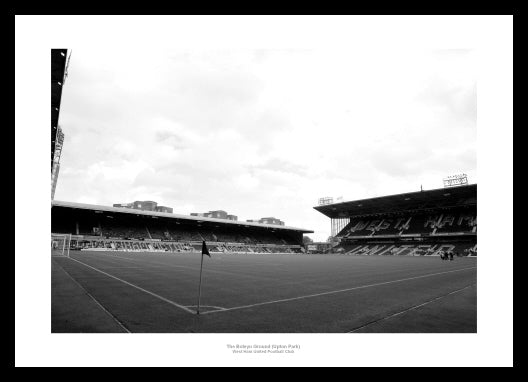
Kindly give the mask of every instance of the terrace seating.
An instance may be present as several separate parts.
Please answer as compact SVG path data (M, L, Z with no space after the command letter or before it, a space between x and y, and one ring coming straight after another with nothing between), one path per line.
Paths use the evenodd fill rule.
M181 229L177 229L173 227L168 227L167 231L172 240L179 241L191 241L192 236L189 232Z
M337 234L337 237L345 238L386 236L417 235L427 235L457 233L476 233L476 214L466 210L457 209L444 212L428 213L415 213L411 212L404 214L391 215L371 217L364 217L352 218L348 224Z
M165 224L156 221L152 219L153 221L146 223L146 227L152 239L163 240L171 240L170 234L169 233Z
M398 216L398 217L382 219L378 226L376 228L374 235L378 236L381 235L399 235L403 230L403 229L409 221L410 217L404 216Z
M411 216L408 222L403 228L402 233L407 235L412 234L423 234L428 233L426 234L432 233L434 224L435 224L437 217L435 216L425 215L419 214L421 215L415 215Z
M352 245L342 244L332 249L332 253L343 253L347 255L381 255L404 256L437 256L440 250L451 250L460 256L465 256L471 253L476 253L476 250L470 252L470 250L475 249L476 245L469 242L465 243L448 243L426 244L356 244Z
M352 219L350 223L337 235L339 236L352 237L382 235L397 235L401 232L404 225L409 219L409 217L384 217L386 218L360 219Z
M95 235L100 236L100 232L98 224L99 223L91 224L87 222L83 222L79 224L79 234L82 235Z
M476 229L476 216L469 214L461 214L457 215L445 215L437 226L435 233L443 233L466 232L472 232L474 227Z
M110 238L135 239L148 239L150 238L146 229L146 227L142 228L137 226L131 225L111 225L105 224L101 226L102 236Z

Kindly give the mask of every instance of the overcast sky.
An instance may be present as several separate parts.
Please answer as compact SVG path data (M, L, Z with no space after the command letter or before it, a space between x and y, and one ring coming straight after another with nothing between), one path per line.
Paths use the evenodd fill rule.
M442 187L442 177L465 172L471 183L477 183L476 72L474 52L466 50L425 51L243 50L199 51L195 50L135 51L74 49L64 89L59 123L66 135L55 199L68 201L108 205L139 200L154 200L180 214L222 209L242 220L273 216L285 221L286 225L314 230L313 239L325 241L330 234L330 220L313 209L319 197L328 196L349 200L393 194Z

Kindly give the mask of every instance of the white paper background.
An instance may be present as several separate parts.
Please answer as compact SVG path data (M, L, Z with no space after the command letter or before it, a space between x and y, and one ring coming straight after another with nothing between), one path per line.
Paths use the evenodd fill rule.
M511 366L513 362L513 233L512 229L513 191L512 143L513 138L513 16L258 16L182 17L164 16L61 16L15 16L15 81L16 146L15 161L15 366L374 366ZM462 48L477 48L479 58L478 101L478 213L479 217L478 304L478 334L359 334L351 335L329 334L248 335L220 334L121 335L109 334L50 334L50 260L49 255L50 209L49 140L50 48L82 49L87 46L118 50L132 48L144 50L146 54L156 54L156 50L166 48L316 48L349 50L405 48L409 49ZM234 355L225 347L229 343L259 344L278 343L301 344L301 350L293 355ZM454 355L447 358L437 356L446 352Z

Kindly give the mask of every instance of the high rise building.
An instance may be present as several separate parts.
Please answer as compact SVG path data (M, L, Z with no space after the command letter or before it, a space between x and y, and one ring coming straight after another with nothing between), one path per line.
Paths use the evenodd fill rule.
M60 167L60 158L64 142L64 134L58 125L57 131L57 135L55 141L55 145L54 149L55 149L52 163L51 180L51 198L53 201L54 197L57 183Z
M272 217L263 217L263 218L256 220L246 220L247 222L251 222L265 224L284 225L285 225L285 223L279 219Z
M221 210L214 210L216 211L211 211L203 213L192 213L189 215L193 216L206 217L221 219L224 219L236 221L239 219L236 215L229 214L225 211Z
M147 211L151 211L169 213L173 213L173 209L171 207L163 206L158 206L156 201L135 201L131 203L125 203L113 204L113 207L122 208L127 208Z

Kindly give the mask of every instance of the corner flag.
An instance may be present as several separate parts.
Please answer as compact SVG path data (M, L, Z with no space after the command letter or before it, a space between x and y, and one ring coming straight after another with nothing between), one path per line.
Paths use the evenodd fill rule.
M202 248L202 255L204 255L204 254L210 257L211 257L211 256L209 252L205 241L203 241Z
M211 256L208 250L205 240L204 239L202 246L202 251L200 269L200 276L199 287L198 298L197 311L197 315L201 314L200 313L200 306L201 290L202 278L203 260L203 256L204 254L210 257L212 257Z

